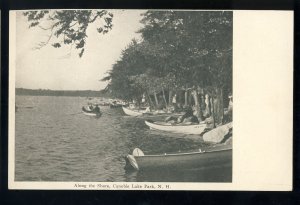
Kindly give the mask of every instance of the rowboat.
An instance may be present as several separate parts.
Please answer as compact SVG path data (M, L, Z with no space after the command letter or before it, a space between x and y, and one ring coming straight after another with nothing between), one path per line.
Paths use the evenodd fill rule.
M127 108L123 106L122 108L125 114L131 116L141 116L147 112L146 110L135 110Z
M152 129L165 131L177 133L190 134L199 134L203 133L206 127L206 123L204 122L203 122L199 124L182 124L184 123L176 124L172 124L167 122L159 121L154 122L149 120L146 120L145 123L148 126Z
M101 112L95 112L87 110L85 107L82 107L82 110L85 115L92 116L100 117L102 114Z
M169 113L162 111L156 111L150 112L150 111L146 109L148 108L132 109L122 106L123 110L126 115L138 117L137 116L154 117L166 117L171 115L172 116L179 116L183 114L181 113Z
M171 154L149 155L145 155L139 148L135 148L132 154L125 157L126 161L126 167L130 167L136 170L145 170L161 168L176 169L206 168L225 166L232 166L232 146L223 145L225 146L218 147L206 148L202 150L200 149L195 152L179 153Z

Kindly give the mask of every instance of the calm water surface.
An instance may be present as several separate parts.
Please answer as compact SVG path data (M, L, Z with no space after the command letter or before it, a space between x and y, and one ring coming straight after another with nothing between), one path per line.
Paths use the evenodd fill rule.
M139 147L147 154L163 153L193 150L202 147L208 146L208 144L204 143L199 136L189 135L174 134L150 130L144 123L144 119L135 117L125 116L122 109L111 109L108 107L101 107L103 114L100 118L89 117L81 113L81 107L87 104L87 99L82 97L25 96L16 96L16 105L19 107L16 113L15 158L15 181L22 181L96 181L100 182L143 181L166 181L173 182L178 181L211 182L231 181L232 170L231 166L227 167L216 167L212 170L192 170L178 171L174 170L170 171L162 170L147 172L128 171L124 169L125 161L123 157L132 152L135 147Z

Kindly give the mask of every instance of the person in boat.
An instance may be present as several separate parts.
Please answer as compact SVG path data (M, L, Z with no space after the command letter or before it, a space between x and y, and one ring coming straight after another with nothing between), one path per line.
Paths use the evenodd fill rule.
M177 122L180 123L189 123L187 122L194 123L199 123L199 122L198 118L194 115L194 112L192 108L191 107L187 107L186 109L185 107L185 113L177 119Z
M91 112L94 108L92 104L88 104L90 105L88 107Z
M100 109L98 105L96 105L96 106L93 110L93 112L98 113L100 113Z
M177 118L173 116L170 116L165 119L165 122L173 123L177 122L175 123L199 123L199 122L198 118L194 115L193 109L191 107L187 107L186 109L185 107L185 113L181 116Z

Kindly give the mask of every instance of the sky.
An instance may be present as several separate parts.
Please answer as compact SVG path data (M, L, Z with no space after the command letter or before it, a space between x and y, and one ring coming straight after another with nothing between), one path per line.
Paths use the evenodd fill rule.
M49 44L39 49L34 49L39 43L46 40L49 35L49 31L45 31L38 27L30 28L26 18L22 15L22 11L16 11L16 88L41 89L64 90L102 90L108 83L100 81L112 67L112 66L120 57L121 51L130 43L133 38L139 39L141 35L135 32L143 26L140 22L141 18L141 13L146 12L143 10L109 10L114 14L112 31L104 35L97 32L95 24L91 24L87 31L88 38L85 47L85 52L81 58L78 57L79 50L72 49L70 53L70 47L66 46L59 48L54 48Z

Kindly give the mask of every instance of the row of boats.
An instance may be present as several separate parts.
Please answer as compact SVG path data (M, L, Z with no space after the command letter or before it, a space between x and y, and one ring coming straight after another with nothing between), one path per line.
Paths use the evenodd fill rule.
M222 164L225 165L231 166L232 162L232 144L226 144L219 144L206 148L200 149L195 151L184 153L167 153L156 155L146 155L139 148L135 148L131 154L129 154L125 157L126 163L126 168L133 168L136 170L146 170L154 168L172 168L176 167L179 168L210 167ZM179 116L183 113L170 113L162 111L151 112L145 108L139 109L135 109L123 106L122 107L124 113L129 116L146 118L144 123L151 129L175 133L198 135L200 135L207 131L207 125L203 122L199 124L194 124L190 123L186 124L182 123L175 124L162 121L155 121L148 119L154 116L165 117L172 115L173 116ZM92 116L98 116L97 113L91 113L83 109L84 114Z
M159 130L176 133L189 134L193 134L197 135L203 133L206 128L207 127L205 123L203 122L199 124L187 124L181 123L177 124L161 121L157 121L155 122L151 120L145 120L145 124L151 129ZM179 116L183 114L184 113L176 113L176 114L165 112L148 112L144 110L136 110L130 109L126 107L122 107L125 114L129 115L130 116L167 116L171 115L174 116Z

